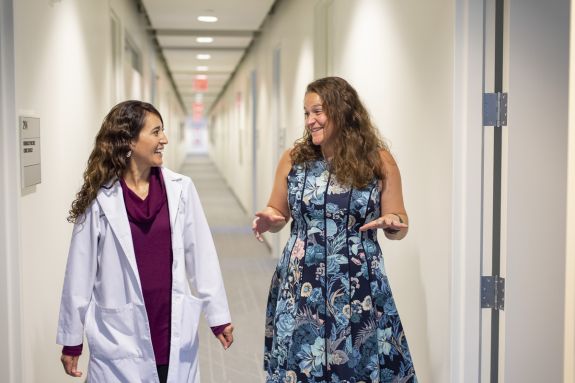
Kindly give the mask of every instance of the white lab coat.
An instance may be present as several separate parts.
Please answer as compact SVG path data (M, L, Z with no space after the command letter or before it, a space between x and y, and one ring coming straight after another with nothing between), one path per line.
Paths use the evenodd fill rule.
M159 382L149 328L129 224L120 183L116 181L100 189L96 199L86 211L84 221L74 226L68 258L61 302L57 339L58 345L81 345L85 333L90 351L87 382L105 383L116 382ZM196 190L190 178L162 168L168 201L172 238L173 263L172 268L172 304L170 360L168 383L199 382L197 326L202 310L210 326L220 325L231 321L221 273L211 234Z

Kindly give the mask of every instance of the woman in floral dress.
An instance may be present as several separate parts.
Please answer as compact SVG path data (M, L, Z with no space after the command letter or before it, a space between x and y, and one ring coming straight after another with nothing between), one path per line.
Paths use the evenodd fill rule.
M308 84L304 101L305 135L283 154L278 166L272 192L267 207L256 214L253 224L254 233L260 241L264 232L277 232L292 218L291 233L272 279L267 307L266 320L264 366L267 372L267 383L348 383L418 382L403 329L391 292L377 238L377 229L382 229L388 239L404 239L408 229L408 218L403 202L400 173L396 163L378 134L356 92L344 79L328 76Z

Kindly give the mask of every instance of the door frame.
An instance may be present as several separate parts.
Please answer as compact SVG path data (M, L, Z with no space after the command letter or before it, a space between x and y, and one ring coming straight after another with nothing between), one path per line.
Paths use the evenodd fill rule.
M20 252L19 239L19 187L20 183L18 146L18 133L16 116L15 89L14 17L13 0L0 0L0 156L0 189L2 197L0 203L0 305L3 309L0 314L0 337L5 340L4 347L0 349L0 375L3 381L14 383L20 382L22 368L20 326L20 273L19 256Z
M464 0L455 0L454 55L453 132L452 239L451 303L450 370L450 382L480 382L481 326L480 277L481 273L483 201L483 156L482 99L484 70L483 66L484 42L484 1Z

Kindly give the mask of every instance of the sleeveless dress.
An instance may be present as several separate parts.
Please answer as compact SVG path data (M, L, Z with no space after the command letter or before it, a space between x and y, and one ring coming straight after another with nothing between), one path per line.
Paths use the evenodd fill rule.
M292 217L291 234L272 279L267 305L264 358L264 368L267 373L266 383L417 383L413 363L384 268L376 231L359 232L360 227L380 216L380 186L376 178L364 189L356 189L340 184L330 172L327 161L319 160L305 164L294 165L288 176L288 202Z

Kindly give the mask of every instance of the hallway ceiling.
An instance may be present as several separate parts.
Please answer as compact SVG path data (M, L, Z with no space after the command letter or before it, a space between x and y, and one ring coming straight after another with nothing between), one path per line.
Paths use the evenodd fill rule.
M239 63L253 39L259 32L260 27L276 1L272 0L140 0L145 9L155 35L186 109L191 113L203 104L204 115L215 101ZM198 21L198 16L216 16L219 21L210 23ZM196 40L200 37L212 37L214 42L204 44ZM203 60L198 58L199 54L210 55L209 59ZM204 81L207 77L207 87Z

